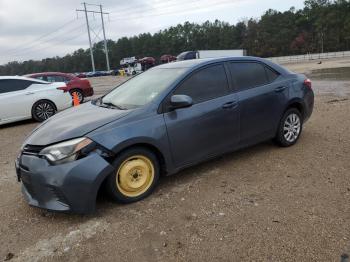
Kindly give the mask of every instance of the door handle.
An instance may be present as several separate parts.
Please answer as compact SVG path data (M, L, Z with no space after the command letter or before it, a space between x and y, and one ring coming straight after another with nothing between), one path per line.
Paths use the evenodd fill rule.
M34 94L34 92L27 92L26 95L30 95Z
M222 105L222 108L225 109L229 109L237 107L238 104L237 101L231 101L229 102L228 102Z
M275 92L281 92L285 90L287 88L284 86L280 87L279 87L275 89Z

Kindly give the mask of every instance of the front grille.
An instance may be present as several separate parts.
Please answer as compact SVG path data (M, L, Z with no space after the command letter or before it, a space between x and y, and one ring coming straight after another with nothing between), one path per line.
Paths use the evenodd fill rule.
M32 155L38 155L40 152L45 146L29 145L25 145L22 152L23 154Z

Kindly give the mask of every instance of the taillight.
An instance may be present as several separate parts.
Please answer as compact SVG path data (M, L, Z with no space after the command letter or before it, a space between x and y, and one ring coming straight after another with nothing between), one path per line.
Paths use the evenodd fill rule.
M66 92L68 92L66 85L65 87L59 87L56 89L61 90L65 93Z
M305 79L304 81L304 85L309 88L311 89L312 87L312 83L310 79Z

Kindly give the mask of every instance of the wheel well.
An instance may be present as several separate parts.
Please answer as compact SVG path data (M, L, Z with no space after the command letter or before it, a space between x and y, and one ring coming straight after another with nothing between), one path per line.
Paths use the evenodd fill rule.
M303 118L304 116L304 108L302 104L298 102L294 102L290 104L286 110L291 109L289 108L293 108L297 109L301 114Z
M82 91L82 89L77 87L73 88L72 88L68 91L71 93L75 91L83 92Z
M119 154L127 150L137 147L141 147L145 148L149 150L155 154L159 162L160 168L160 174L161 176L165 174L166 174L166 165L164 157L162 153L154 146L150 144L144 143L138 143L127 147L118 152L117 154ZM105 184L108 178L108 175L101 183L98 190L96 197L104 190Z

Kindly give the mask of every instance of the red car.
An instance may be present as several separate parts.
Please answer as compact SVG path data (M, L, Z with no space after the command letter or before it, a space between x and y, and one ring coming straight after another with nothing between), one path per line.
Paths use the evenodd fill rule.
M163 54L160 58L161 63L168 63L174 61L176 61L177 57L172 55L166 54L164 56Z
M57 72L44 72L42 73L37 73L25 75L27 77L38 79L49 82L65 82L67 86L66 91L71 93L72 94L75 92L78 96L80 102L83 102L85 97L88 97L93 95L94 93L93 89L90 84L89 80L80 78L72 74Z

